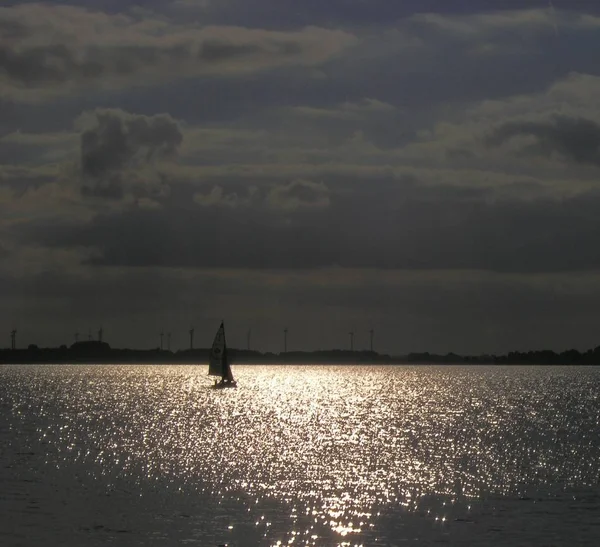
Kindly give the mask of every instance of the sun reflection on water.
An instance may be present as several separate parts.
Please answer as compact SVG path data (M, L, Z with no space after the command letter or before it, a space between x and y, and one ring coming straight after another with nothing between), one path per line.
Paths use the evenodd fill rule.
M203 492L222 503L232 500L246 504L256 530L273 545L357 545L377 534L373 524L391 505L421 515L442 526L450 519L468 519L470 500L492 495L526 496L529 488L553 484L582 485L596 481L599 465L599 442L596 436L600 404L595 377L583 374L577 382L565 382L559 370L543 375L528 369L389 367L236 367L240 387L235 390L211 390L203 367L180 366L56 367L29 374L27 383L17 381L20 373L15 370L11 404L13 413L38 414L38 437L54 449L47 452L48 465L70 465L74 462L94 463L94 473L126 475L141 485L159 481L162 488ZM288 506L285 535L270 530L283 528L267 507L271 502Z

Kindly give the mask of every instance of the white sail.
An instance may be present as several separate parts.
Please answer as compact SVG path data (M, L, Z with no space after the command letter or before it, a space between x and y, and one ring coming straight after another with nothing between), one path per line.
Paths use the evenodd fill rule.
M227 377L224 373L225 354L226 352L224 326L222 322L217 332L211 348L209 359L209 366L208 375L223 377Z

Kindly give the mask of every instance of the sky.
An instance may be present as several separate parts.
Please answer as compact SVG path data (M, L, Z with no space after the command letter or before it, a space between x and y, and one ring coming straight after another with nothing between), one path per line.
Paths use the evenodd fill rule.
M513 350L589 348L600 345L600 76L596 54L600 47L600 5L597 1L425 0L172 0L75 0L68 2L2 2L0 9L0 329L0 347L9 345L11 328L17 328L17 346L69 344L103 328L105 340L115 347L157 347L160 332L172 332L172 349L188 347L188 329L194 326L196 346L207 346L224 318L229 346L245 347L250 329L252 349L281 352L284 328L288 327L288 349L349 348L352 330L356 349L369 347L369 329L373 329L376 351L398 354L413 352L501 353Z

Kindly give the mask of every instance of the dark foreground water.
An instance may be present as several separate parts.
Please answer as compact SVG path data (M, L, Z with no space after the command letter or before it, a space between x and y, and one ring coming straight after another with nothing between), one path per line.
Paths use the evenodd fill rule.
M0 368L0 546L178 545L229 546L312 545L318 546L473 545L600 545L600 369L555 367L341 367L235 366L239 389L212 391L203 366L4 366Z

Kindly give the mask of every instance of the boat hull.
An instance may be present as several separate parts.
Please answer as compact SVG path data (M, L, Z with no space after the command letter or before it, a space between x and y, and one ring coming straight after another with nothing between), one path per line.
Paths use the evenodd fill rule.
M220 382L212 385L211 387L214 389L237 388L237 384L234 380L233 382Z

